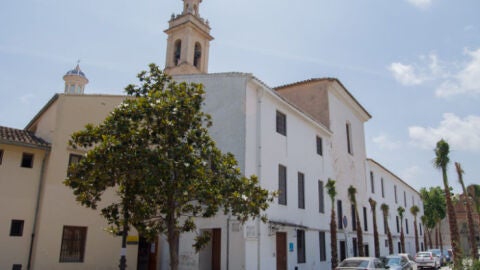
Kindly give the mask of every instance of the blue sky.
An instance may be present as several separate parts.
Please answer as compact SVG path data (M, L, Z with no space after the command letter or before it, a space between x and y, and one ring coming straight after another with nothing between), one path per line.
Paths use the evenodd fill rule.
M297 1L275 0L204 0L200 8L201 16L209 20L215 40L211 43L209 72L239 71L252 73L271 87L311 78L326 77L337 77L374 117L366 125L366 144L368 156L381 163L416 188L441 184L441 174L432 166L434 142L443 137L450 143L452 164L449 169L450 183L458 191L457 177L452 162L460 162L466 173L464 178L467 183L480 183L480 18L480 0L366 0L362 1L332 0L307 0ZM0 125L18 128L23 128L42 106L57 92L64 92L62 76L80 60L82 69L90 80L85 93L123 94L123 89L127 84L136 82L136 74L152 62L164 67L166 39L165 31L172 13L180 13L183 2L179 0L147 0L129 1L123 0L81 1L59 0L27 0L23 1L3 1L0 12Z

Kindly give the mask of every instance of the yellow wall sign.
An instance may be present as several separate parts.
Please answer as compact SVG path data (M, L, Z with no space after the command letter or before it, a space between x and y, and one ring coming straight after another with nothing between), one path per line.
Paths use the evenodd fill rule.
M130 236L131 235L127 236L127 244L132 244L130 245L137 244L138 244L139 240L139 239L138 235L132 235Z

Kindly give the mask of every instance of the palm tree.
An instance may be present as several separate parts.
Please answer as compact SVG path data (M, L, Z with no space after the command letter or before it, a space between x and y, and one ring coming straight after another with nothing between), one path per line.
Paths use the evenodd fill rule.
M354 208L356 224L357 245L357 248L359 256L362 257L364 256L363 239L363 234L361 225L360 221L360 217L358 213L358 211L356 199L356 195L357 191L355 187L351 185L348 189L348 193L349 199Z
M331 265L332 269L335 269L338 264L337 243L337 227L335 213L335 198L337 194L335 187L335 185L336 181L332 179L329 179L326 184L327 192L331 200L332 205L331 206L331 219L330 223L331 245Z
M474 259L478 259L477 246L475 235L474 222L472 214L472 209L469 196L466 190L463 180L463 176L462 176L464 172L461 167L460 163L456 162L455 165L458 176L458 179L462 187L463 192L466 203L467 214L468 224L469 238L471 255Z
M414 228L415 242L415 246L416 252L419 252L420 248L419 247L419 240L418 236L417 221L417 215L419 211L420 210L418 206L414 205L410 208L411 215L412 214L414 217Z
M448 182L447 170L447 166L449 162L449 146L447 142L442 139L438 141L436 146L435 151L436 156L433 163L436 168L441 170L442 172L445 195L449 223L450 231L451 242L454 255L454 261L455 267L460 267L462 262L462 252L459 245L459 236L458 229L456 221L456 214L452 202L451 194L450 189Z
M385 229L386 230L389 248L389 254L393 254L394 253L393 246L393 241L391 233L388 222L389 210L389 206L386 204L384 203L381 205L381 209L383 213L383 217Z
M401 247L401 252L399 253L405 253L405 240L403 228L403 220L405 209L401 206L397 208L397 211L400 218L400 227L401 231L400 235Z
M379 238L377 225L376 212L376 206L377 202L371 198L369 198L369 202L371 207L373 222L374 237L374 241L375 257L380 257L380 253Z

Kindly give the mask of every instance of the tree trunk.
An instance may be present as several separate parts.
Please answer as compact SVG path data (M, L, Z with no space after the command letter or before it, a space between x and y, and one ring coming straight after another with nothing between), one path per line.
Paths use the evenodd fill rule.
M428 232L429 245L430 249L433 249L433 245L431 233L433 232L430 230Z
M456 215L452 202L448 181L446 166L443 166L442 169L443 179L445 191L447 208L448 218L450 229L450 234L452 247L454 255L454 260L455 268L461 267L462 261L462 252L459 245L459 235L458 231Z
M376 216L376 212L374 206L372 206L373 217L373 221L374 239L375 257L380 257L380 252L379 239L377 223Z
M170 270L177 270L179 262L178 255L179 234L175 227L175 224L172 225L169 220L168 229L168 237L170 260Z
M442 233L442 229L441 222L439 222L439 240L441 253L443 254L443 242Z
M415 214L414 219L414 227L415 243L415 247L416 253L418 253L420 249L419 244L419 239L417 225L417 217Z
M387 213L384 212L383 215L384 220L384 224L386 224L387 235L389 250L389 254L394 254L393 243L393 241L391 233L388 222L388 217Z
M459 163L455 163L455 164L457 171L460 184L461 184L465 200L468 224L469 237L470 249L472 258L477 259L478 259L477 245L476 241L474 223L472 212L471 202L469 194L466 189L463 180L463 175L462 177L463 171Z
M400 241L401 243L401 253L405 253L405 240L403 228L403 224L401 227Z
M360 216L358 215L358 211L356 203L354 206L355 207L356 223L356 229L357 241L357 245L358 253L360 257L364 257L363 237L363 233L360 221Z
M334 202L332 202L331 219L330 224L331 244L331 263L332 269L336 268L338 264L337 244L337 232L336 217L334 207Z

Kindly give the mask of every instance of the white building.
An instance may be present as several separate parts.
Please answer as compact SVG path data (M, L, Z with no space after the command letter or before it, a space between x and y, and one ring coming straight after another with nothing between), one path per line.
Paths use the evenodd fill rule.
M390 206L389 224L396 243L400 240L396 228L396 210L400 205L406 209L404 223L407 253L415 253L413 218L408 209L415 204L422 209L419 194L407 184L376 162L366 157L364 123L372 117L337 79L329 78L314 79L272 88L250 74L240 73L208 74L209 43L213 38L210 34L210 26L199 14L200 0L185 0L182 14L173 16L169 23L165 70L178 81L202 83L206 90L205 111L213 116L213 124L210 133L223 152L233 152L244 175L258 175L261 186L271 191L280 190L280 195L267 211L269 221L265 224L257 219L240 225L234 217L219 215L214 218L197 220L199 232L181 235L179 252L181 269L330 269L331 261L329 222L331 208L335 207L338 219L338 253L340 259L357 254L353 217L347 191L352 184L357 190L358 211L364 233L364 249L368 255L374 256L373 226L368 198L377 200L377 221L382 256L388 254L380 204L385 203ZM117 269L120 239L107 233L102 229L107 225L97 212L80 206L75 200L71 190L63 185L69 160L74 159L79 153L67 145L70 133L82 129L86 123L100 123L109 112L123 100L124 96L84 95L83 90L88 81L78 66L65 75L65 94L56 94L22 131L46 142L45 147L35 150L35 158L46 158L42 167L35 167L34 175L25 175L25 179L34 178L36 182L27 193L29 207L21 217L25 222L25 235L35 235L15 244L22 247L14 250L4 244L0 248L0 254L7 254L8 260L0 258L0 268L25 267L30 263L32 269ZM128 269L168 269L168 246L162 236L156 243L146 243L132 232L127 261ZM0 137L0 190L16 185L7 166L23 152L28 152L32 145L22 145L23 149L13 149L14 139ZM4 225L20 218L6 203L1 203L2 233L0 240L4 243L13 243ZM209 245L198 254L192 249L193 237L202 230L210 230L213 236ZM325 189L327 179L335 179L338 194L333 207ZM11 259L14 253L23 253L16 260ZM114 200L111 193L104 201ZM344 216L348 223L346 227L342 224ZM14 199L16 192L7 197L0 197ZM31 245L31 257L27 251Z

